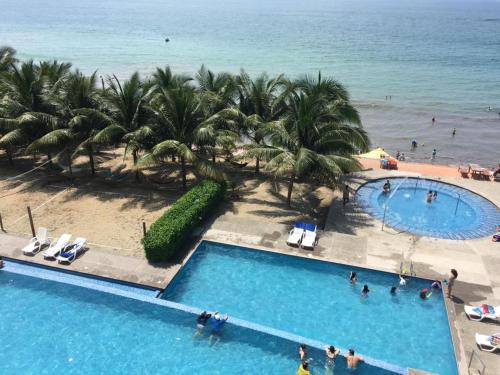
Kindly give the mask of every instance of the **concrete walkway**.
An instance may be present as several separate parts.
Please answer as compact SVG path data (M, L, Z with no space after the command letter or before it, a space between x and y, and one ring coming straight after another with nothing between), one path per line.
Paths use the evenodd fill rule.
M8 257L31 262L51 267L80 272L91 275L95 275L130 282L136 283L162 289L170 282L180 268L179 264L149 264L145 258L140 258L120 255L116 252L111 252L103 249L91 248L71 264L60 264L56 261L45 260L40 253L34 256L27 256L23 254L21 250L28 242L30 238L0 233L0 255Z

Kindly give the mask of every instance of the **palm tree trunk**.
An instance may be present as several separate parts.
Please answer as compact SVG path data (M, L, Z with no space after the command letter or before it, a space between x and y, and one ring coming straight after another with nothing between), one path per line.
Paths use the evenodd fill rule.
M93 155L93 151L91 146L90 145L87 149L88 156L89 158L89 162L91 170L91 175L94 176L95 176L95 168Z
M255 172L258 173L259 173L260 169L260 158L258 157L256 157L256 163Z
M216 157L215 153L213 154L212 155L212 161L214 165L216 162Z
M7 146L6 149L6 151L8 159L10 165L13 165L13 160L11 146Z
M134 167L136 167L137 161L137 152L135 149L132 153L133 157L133 163ZM139 172L137 168L135 168L135 178L138 183L139 181Z
M67 152L67 157L68 165L71 179L73 177L72 164L71 156L69 152Z
M53 169L52 157L50 153L47 153L48 160L50 169Z
M186 168L185 162L185 158L183 157L181 157L181 169L182 179L183 189L186 190L187 188Z
M290 178L288 189L287 198L287 204L289 208L291 205L291 199L293 187L295 176L295 172L292 172L292 174Z

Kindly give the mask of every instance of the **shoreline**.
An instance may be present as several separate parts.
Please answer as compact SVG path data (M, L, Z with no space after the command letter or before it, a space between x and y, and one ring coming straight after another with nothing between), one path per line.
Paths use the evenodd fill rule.
M487 183L490 182L496 182L491 180L482 180L471 177L467 178L462 177L458 169L459 165L455 164L451 164L429 163L413 161L398 161L398 168L392 171L402 172L417 173L438 178L447 177L456 178L460 180L474 180ZM357 156L356 158L360 163L364 169L368 169L389 171L381 168L379 160ZM464 163L465 166L471 163Z

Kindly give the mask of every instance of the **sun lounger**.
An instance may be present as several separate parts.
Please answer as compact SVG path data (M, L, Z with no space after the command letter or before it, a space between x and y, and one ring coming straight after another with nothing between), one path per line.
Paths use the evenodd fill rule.
M301 243L301 247L305 249L314 249L315 246L317 242L317 240L316 225L312 224L305 224L305 232Z
M464 310L469 319L476 321L480 321L484 319L500 320L500 306L494 307L490 305L484 305L488 307L488 312L484 312L483 306L474 306L464 305Z
M463 178L469 178L470 170L470 166L466 166L460 165L458 169L459 172Z
M294 227L289 233L288 239L287 240L287 244L291 246L299 246L305 231L304 228L303 228L305 224L301 222L296 222Z
M66 262L71 263L81 254L85 251L86 239L81 237L77 237L72 243L65 246L60 252L56 259L57 259L59 263Z
M480 334L476 333L475 338L476 338L476 342L480 349L484 351L490 352L494 352L495 350L500 349L500 333L495 334L491 336L485 335Z
M55 259L56 257L60 252L68 243L71 238L71 234L63 234L54 242L43 252L43 255L45 259Z
M25 255L35 255L45 247L50 245L50 241L47 235L48 233L47 228L39 227L37 230L36 236L32 238L28 244L22 250Z

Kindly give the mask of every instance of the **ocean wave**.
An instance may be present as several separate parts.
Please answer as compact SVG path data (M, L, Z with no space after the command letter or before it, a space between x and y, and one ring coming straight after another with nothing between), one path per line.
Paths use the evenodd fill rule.
M500 18L487 18L485 19L481 20L484 22L500 22Z

